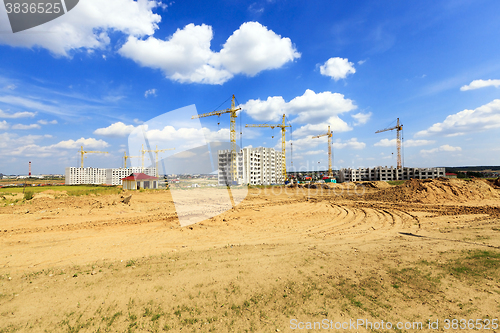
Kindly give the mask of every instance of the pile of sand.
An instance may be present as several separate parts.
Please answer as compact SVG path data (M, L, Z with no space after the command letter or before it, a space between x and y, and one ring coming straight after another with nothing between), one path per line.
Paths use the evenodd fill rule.
M356 185L370 187L368 188L382 189L389 188L393 187L386 182L384 181L368 181L364 182L356 183Z
M439 179L432 179L420 180L414 179L407 181L402 185L396 186L390 188L382 189L376 193L367 195L367 199L375 200L396 202L401 201L406 202L429 203L458 202L465 202L471 200L493 199L500 198L499 194L486 181L479 179L475 179L468 181L457 179L437 178Z

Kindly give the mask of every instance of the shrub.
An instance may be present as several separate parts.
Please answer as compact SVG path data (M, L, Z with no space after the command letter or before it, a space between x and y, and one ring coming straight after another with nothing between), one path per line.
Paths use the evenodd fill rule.
M31 200L33 198L34 194L34 192L30 191L26 191L24 194L24 200Z

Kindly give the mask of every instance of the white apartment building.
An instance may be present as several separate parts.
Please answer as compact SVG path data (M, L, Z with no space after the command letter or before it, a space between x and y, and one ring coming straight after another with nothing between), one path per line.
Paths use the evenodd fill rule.
M423 179L445 177L445 168L410 168L406 167L399 169L392 167L380 167L368 168L360 168L356 169L344 168L339 171L339 182L370 181L391 181L398 180L419 179Z
M118 185L122 185L122 179L133 173L143 173L152 176L156 176L156 168L144 168L140 167L128 168L107 168L109 169L101 168L93 168L89 167L85 168L67 167L65 170L65 185L88 184L97 184Z
M282 154L274 149L260 147L258 148L244 148L236 155L237 175L237 184L240 185L244 184L257 185L284 184L282 172ZM231 150L220 150L218 153L218 181L219 185L223 185L232 184L231 177Z

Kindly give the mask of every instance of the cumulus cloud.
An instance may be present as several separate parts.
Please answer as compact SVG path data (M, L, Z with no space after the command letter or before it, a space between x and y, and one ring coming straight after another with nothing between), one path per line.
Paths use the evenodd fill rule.
M124 137L130 134L136 128L132 125L127 125L122 122L116 122L107 127L103 128L96 129L93 133L97 135L105 136L110 137Z
M150 89L146 91L144 96L147 98L148 96L153 95L151 96L156 96L156 94L157 90L155 89Z
M433 144L436 142L433 140L416 140L410 139L404 141L403 144L406 147L412 147L423 146ZM378 142L374 144L374 146L387 147L395 147L397 143L397 139L390 139L392 140L387 139L383 139Z
M350 130L349 126L338 117L338 115L357 109L352 100L345 98L343 94L327 92L316 93L308 88L303 95L296 97L287 103L281 96L268 97L268 99L263 101L259 99L255 100L250 100L246 103L239 106L254 119L258 121L268 121L278 122L282 117L283 112L289 116L297 116L291 121L301 124L305 123L310 124L325 123L330 124L339 131L343 131ZM310 132L304 130L304 136Z
M357 149L355 150L364 149L367 145L363 142L359 142L356 138L352 138L348 140L343 142L342 141L338 139L338 140L332 143L332 147L338 149L348 148L349 149Z
M325 134L328 130L328 126L330 126L330 130L335 133L345 132L353 129L345 122L337 116L329 117L325 123L315 124L307 124L294 131L293 134L300 137L305 136Z
M433 124L432 126L425 130L420 131L415 134L415 137L429 136L432 135L454 136L463 135L467 133L476 132L500 128L500 99L496 99L489 103L472 110L464 110L452 115L447 116L443 122Z
M489 79L487 80L473 80L469 85L465 85L460 88L461 91L473 90L482 88L490 86L499 87L500 87L500 80L493 80Z
M49 146L52 148L75 149L80 149L81 145L82 146L86 149L92 148L97 149L101 149L109 146L110 145L106 142L102 140L98 140L94 138L88 138L86 139L82 137L83 138L81 138L77 140L72 140L60 141L59 143Z
M5 121L0 121L0 130L7 130L9 128L9 124L4 120Z
M25 47L29 48L38 47L47 49L54 54L60 56L69 56L71 50L84 49L91 50L102 49L110 44L109 32L120 32L128 35L140 37L153 34L161 20L161 16L152 12L161 2L153 0L108 0L104 1L98 0L86 0L80 2L75 8L66 14L54 20L34 28L14 34L5 33L0 35L0 44L5 44L16 47ZM9 21L1 19L0 24L0 31L10 31ZM0 16L7 18L5 6L0 6Z
M21 112L11 113L7 113L2 110L0 110L0 118L12 118L10 119L19 118L30 117L34 117L36 113L30 112Z
M12 129L17 130L24 130L35 129L39 129L42 127L38 124L31 124L27 125L21 124L16 124L12 126Z
M151 36L144 40L131 35L119 51L122 56L129 58L143 66L162 70L169 79L183 83L223 84L237 74L243 74L253 76L264 70L279 68L288 62L300 57L290 39L279 35L268 29L257 22L245 22L227 39L220 52L213 52L210 47L213 36L212 27L204 24L200 25L189 24L182 29L178 29L168 40L161 40Z
M320 66L320 73L325 76L328 76L332 78L336 81L346 78L350 74L354 74L356 71L354 67L352 62L349 62L347 58L334 57L327 60L324 64Z
M454 147L447 144L439 147L428 150L421 150L420 153L423 154L431 154L439 152L455 152L460 151L463 149L460 147Z
M325 136L316 139L312 139L309 137L287 141L287 146L291 143L293 144L294 150L300 151L305 150L309 151L321 145L320 147L327 146L328 138ZM332 142L332 148L337 149L354 149L358 150L366 147L366 144L364 142L360 142L357 138L353 138L344 141L340 139L337 139ZM275 149L281 149L281 143L278 143L275 147Z
M372 114L371 112L367 113L358 113L350 116L355 119L355 121L354 125L356 126L366 124L369 120L371 118Z

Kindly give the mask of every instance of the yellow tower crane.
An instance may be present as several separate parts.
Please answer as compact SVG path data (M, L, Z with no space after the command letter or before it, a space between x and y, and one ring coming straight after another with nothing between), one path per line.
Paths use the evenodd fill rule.
M276 128L281 128L282 138L282 171L283 179L285 180L287 179L286 162L286 141L285 139L286 127L291 127L291 125L286 125L285 122L285 114L283 114L282 123L283 124L275 124L271 125L267 124L248 124L244 126L247 127L264 127L273 129Z
M126 154L126 152L124 152L124 168L127 168L127 159L132 158L138 158L141 156L131 156Z
M158 153L161 152L172 150L175 150L175 148L159 149L158 149L157 145L155 150L144 150L144 149L143 145L141 150L142 158L142 168L144 168L144 154L147 152L154 152L156 155L156 176L158 176Z
M328 174L331 179L333 177L332 166L332 158L331 143L331 139L333 135L333 132L331 132L330 127L329 125L328 127L328 131L327 133L311 137L314 138L319 138L325 136L329 137L328 138L328 166L329 164L328 170Z
M376 131L375 133L379 133L392 130L396 130L397 132L397 168L400 169L402 168L401 155L401 136L400 132L401 132L403 128L403 127L402 123L401 125L398 117L396 126Z
M93 153L104 153L108 154L108 152L96 151L85 151L83 150L83 146L81 146L81 152L80 150L81 156L81 168L84 168L84 154Z
M237 175L236 158L237 154L236 149L236 131L235 127L236 127L235 121L237 117L237 111L241 110L241 108L235 108L235 95L232 96L231 108L223 110L215 111L198 115L192 116L192 119L195 119L212 116L216 115L219 116L223 114L230 113L230 131L231 153L231 167L230 169L232 181L235 182L237 181Z

